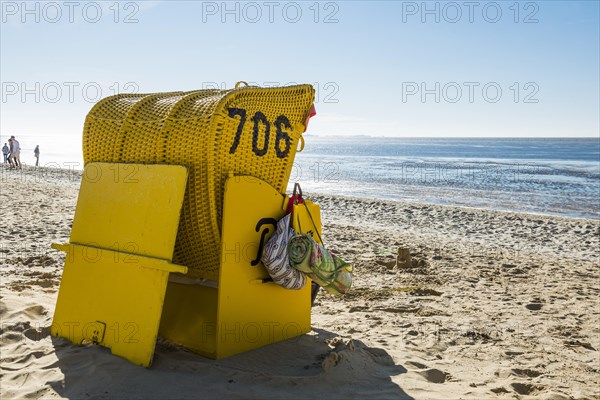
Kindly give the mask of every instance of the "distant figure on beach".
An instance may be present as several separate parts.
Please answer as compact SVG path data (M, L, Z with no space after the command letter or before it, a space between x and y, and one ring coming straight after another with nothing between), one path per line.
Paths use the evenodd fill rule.
M21 151L20 145L18 141L13 134L10 139L12 142L11 150L9 158L9 164L10 162L11 158L14 164L14 168L21 169L22 165L20 159L20 149Z
M38 166L39 164L39 156L40 154L39 145L36 145L35 149L34 150L34 155L36 159L36 163L35 166Z
M3 163L5 166L8 162L8 157L10 150L6 142L2 148L3 158Z
M12 155L13 151L13 140L9 138L8 142L9 146L8 163L9 161L9 169L13 169L14 168L13 157Z

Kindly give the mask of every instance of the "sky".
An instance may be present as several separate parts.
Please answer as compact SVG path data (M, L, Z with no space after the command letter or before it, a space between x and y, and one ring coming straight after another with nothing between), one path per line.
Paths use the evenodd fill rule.
M80 148L82 127L86 114L98 99L117 93L147 93L219 87L230 88L239 80L263 86L308 83L315 85L317 116L312 120L308 133L319 135L357 135L411 137L599 137L599 1L395 2L358 1L300 2L273 1L243 2L162 1L33 2L1 1L0 75L2 91L0 118L0 137L4 142L8 134L36 137L36 141Z

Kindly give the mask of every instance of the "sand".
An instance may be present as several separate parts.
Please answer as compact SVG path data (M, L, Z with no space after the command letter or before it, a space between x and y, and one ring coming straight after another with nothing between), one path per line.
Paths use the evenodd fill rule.
M322 205L324 239L328 248L355 264L354 291L342 297L320 294L313 310L313 331L308 335L221 360L209 360L160 339L151 369L138 367L98 346L76 346L48 335L65 257L48 246L68 241L80 179L77 171L26 168L22 171L2 171L0 178L0 280L0 387L2 399L25 398L240 398L301 399L305 398L486 399L600 399L600 276L599 271L600 221L419 204L317 195L309 196ZM398 247L410 249L412 265L395 265Z

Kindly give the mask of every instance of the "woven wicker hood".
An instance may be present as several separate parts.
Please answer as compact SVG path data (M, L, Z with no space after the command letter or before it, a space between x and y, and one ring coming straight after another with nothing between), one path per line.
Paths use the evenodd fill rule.
M95 105L86 118L83 135L83 154L85 163L98 161L185 165L188 169L189 176L173 260L190 268L187 276L217 280L221 250L220 236L224 183L229 172L241 175L249 175L262 179L282 193L286 190L298 143L305 129L304 125L314 101L314 89L310 84L276 88L243 87L229 90L203 90L184 92L145 94L123 94L105 98ZM130 179L135 183L135 170L128 176L121 176L117 179Z

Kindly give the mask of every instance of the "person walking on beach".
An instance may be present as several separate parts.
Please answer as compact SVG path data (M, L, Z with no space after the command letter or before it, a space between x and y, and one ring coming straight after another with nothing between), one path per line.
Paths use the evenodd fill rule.
M14 169L13 156L13 140L9 138L8 142L9 146L8 163L9 161L9 169Z
M34 150L34 155L36 159L36 163L35 166L37 167L39 164L39 156L40 154L39 145L36 145L35 149Z
M15 168L20 169L22 169L22 164L20 160L20 150L21 150L19 142L16 140L15 135L11 136L12 144L12 148L10 157L11 157L15 165Z
M9 148L7 145L7 143L6 142L2 148L3 158L3 165L6 165L8 162Z

